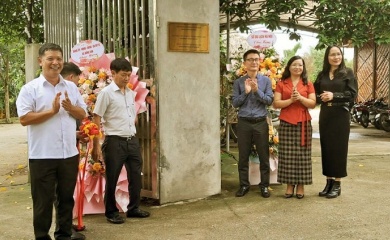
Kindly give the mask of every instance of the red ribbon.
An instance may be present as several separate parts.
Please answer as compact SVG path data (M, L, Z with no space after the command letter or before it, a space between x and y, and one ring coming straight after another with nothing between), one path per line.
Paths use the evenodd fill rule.
M309 138L308 133L309 130L308 129L309 118L310 116L307 110L304 111L305 119L302 123L301 128L301 146L305 146L306 144L307 139Z
M78 203L77 208L78 218L77 216L78 222L77 227L76 227L78 231L81 231L85 229L85 225L83 223L83 218L84 198L85 188L84 183L86 168L87 163L88 165L88 155L91 149L92 140L90 139L87 144L86 156L85 157L85 162L81 172L81 174L78 174L80 186L79 185L78 194L76 200ZM77 147L80 153L79 145L78 141Z

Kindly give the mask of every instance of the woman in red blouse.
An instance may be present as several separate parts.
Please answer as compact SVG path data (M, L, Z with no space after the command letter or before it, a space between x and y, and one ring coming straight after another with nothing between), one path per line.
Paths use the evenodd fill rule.
M314 108L316 104L316 100L315 91L312 83L308 80L304 60L299 56L294 56L288 62L281 79L278 83L275 90L273 106L281 109L279 131L279 147L278 182L288 185L287 186L285 197L290 199L294 194L294 190L296 185L296 196L299 200L304 197L304 185L312 184L312 169L311 152L312 132L311 117L308 110L310 108Z

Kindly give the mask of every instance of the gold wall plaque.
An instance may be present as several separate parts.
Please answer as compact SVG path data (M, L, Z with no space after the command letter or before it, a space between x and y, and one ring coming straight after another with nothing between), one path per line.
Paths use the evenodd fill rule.
M168 22L168 51L179 52L186 52L205 53L209 53L209 24L195 23Z

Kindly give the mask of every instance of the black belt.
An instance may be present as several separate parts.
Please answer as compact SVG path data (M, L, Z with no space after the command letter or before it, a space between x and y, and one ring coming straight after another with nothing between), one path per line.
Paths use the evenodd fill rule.
M347 102L326 102L321 104L323 105L321 106L332 107L339 106L348 107L349 105L349 103Z
M115 135L107 135L106 137L115 139L123 141L129 141L133 139L134 137L135 136L123 137Z
M239 117L240 120L242 120L252 123L257 123L262 122L266 120L266 117Z

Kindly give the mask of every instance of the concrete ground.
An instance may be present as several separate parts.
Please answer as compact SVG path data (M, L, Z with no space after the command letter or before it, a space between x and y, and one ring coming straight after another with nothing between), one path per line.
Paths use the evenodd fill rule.
M287 199L283 197L285 185L272 185L271 197L267 199L262 198L257 187L253 186L248 194L242 198L233 197L238 187L238 179L236 161L226 153L222 153L222 193L205 199L177 203L164 206L154 206L151 201L143 201L142 208L151 212L151 217L146 219L129 219L122 225L110 225L102 215L88 215L83 218L87 229L83 232L89 239L113 239L117 240L140 239L279 239L390 239L390 186L390 133L370 127L366 129L356 124L351 124L351 134L348 165L348 176L342 180L342 195L335 199L318 198L318 191L322 190L325 180L321 173L321 165L318 128L318 110L313 110L314 137L313 142L313 184L305 187L305 197L301 201L295 198ZM0 204L1 213L0 239L22 240L33 239L32 216L32 205L26 171L26 129L17 124L7 125L2 124L0 128ZM237 156L237 148L233 145L230 150L233 155Z

